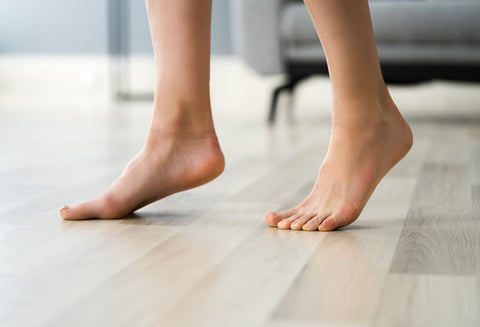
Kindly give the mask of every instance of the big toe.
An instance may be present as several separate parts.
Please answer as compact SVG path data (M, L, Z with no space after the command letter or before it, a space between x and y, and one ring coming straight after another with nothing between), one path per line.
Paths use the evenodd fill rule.
M97 216L95 205L93 201L87 202L70 207L68 206L64 206L60 208L60 214L63 219L68 220L73 220L86 219L93 218Z
M277 227L277 225L280 221L284 219L283 217L274 212L268 212L265 216L266 223L270 226L273 227Z
M331 231L339 227L338 221L336 217L335 216L331 216L327 218L319 225L318 230L321 231Z

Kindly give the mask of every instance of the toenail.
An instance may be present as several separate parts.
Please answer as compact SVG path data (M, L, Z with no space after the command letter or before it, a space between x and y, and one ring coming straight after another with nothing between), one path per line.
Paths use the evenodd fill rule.
M312 224L307 224L302 227L306 230L312 231L310 230L316 230L317 228L316 224L314 223L310 223Z
M330 228L329 228L325 225L327 224L322 223L318 228L319 231L329 231L332 229Z
M63 205L60 209L60 211L69 209L69 207L65 205Z

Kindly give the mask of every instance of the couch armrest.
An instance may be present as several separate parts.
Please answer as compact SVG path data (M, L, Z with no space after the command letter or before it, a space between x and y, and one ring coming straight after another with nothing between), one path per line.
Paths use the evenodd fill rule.
M279 33L279 24L280 14L282 7L288 0L231 0L231 9L233 44L236 55L237 54L245 60L247 64L260 74L272 74L285 72Z

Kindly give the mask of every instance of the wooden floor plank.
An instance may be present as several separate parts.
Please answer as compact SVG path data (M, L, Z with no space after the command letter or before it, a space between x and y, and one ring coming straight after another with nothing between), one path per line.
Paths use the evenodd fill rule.
M305 268L298 276L275 311L272 317L272 321L298 321L339 324L369 324L377 307L383 282L386 278L397 243L415 184L415 180L395 177L387 177L375 192L368 207L362 214L357 225L348 226L341 231L328 234L316 250ZM381 209L383 205L386 210L374 210Z
M195 220L181 232L155 248L136 262L60 313L49 323L53 325L72 320L80 326L95 324L110 324L120 326L129 326L135 324L150 312L154 311L158 314L165 312L171 304L175 303L206 275L214 266L220 262L246 238L258 229L266 230L261 219L265 211L266 204L244 203L227 203L211 211L200 218ZM121 314L113 316L105 316L105 311L116 311L119 307L123 308ZM125 299L131 299L126 307ZM111 293L114 289L117 293Z
M151 326L157 321L165 321L168 325L181 326L195 325L200 326L261 326L280 299L306 263L314 250L325 236L325 234L299 231L293 233L276 229L265 229L260 227L248 238L243 241L228 257L215 267L206 275L166 313L162 315L155 311L151 311L139 321L139 326ZM186 306L190 308L188 316L183 314Z
M301 202L309 193L315 181L321 159L322 152L326 151L326 147L322 148L317 145L298 156L294 156L287 161L280 165L276 165L266 174L231 197L231 201L259 201L283 203L281 209L293 206ZM314 147L318 152L312 151ZM272 208L276 212L278 209Z
M375 317L373 326L410 326L414 327L435 326L458 326L473 327L479 324L477 296L476 291L476 279L472 276L427 275L415 274L417 275L391 274L388 278L383 291L380 305Z
M40 265L20 274L10 274L10 279L3 273L0 288L0 294L11 294L9 298L0 298L0 305L3 311L2 322L7 326L22 326L41 325L45 323L60 311L87 293L106 280L110 279L121 270L173 235L180 228L168 227L122 225L117 223L112 228L93 239L85 238L82 242L50 260L40 255L44 260ZM56 246L62 249L63 243L59 241Z
M472 197L468 169L465 165L436 163L426 163L423 168L415 190L405 222L405 227L402 232L392 265L391 272L396 273L435 274L472 274L475 270L475 263L472 259L476 256L480 237L480 224L478 218L472 212Z

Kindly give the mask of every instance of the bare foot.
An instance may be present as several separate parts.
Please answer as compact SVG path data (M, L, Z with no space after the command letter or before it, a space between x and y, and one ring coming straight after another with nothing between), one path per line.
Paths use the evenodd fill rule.
M203 131L197 128L194 132L186 122L180 124L168 124L174 128L155 127L151 128L145 147L136 157L132 159L118 179L100 196L90 201L71 207L64 206L60 210L61 216L65 219L113 218L121 218L144 206L174 193L199 186L208 182L220 175L224 168L224 158L212 125Z
M266 214L265 218L268 225L282 229L331 231L336 228L348 225L357 219L376 186L389 170L406 155L414 142L410 128L403 118L393 102L383 113L361 123L354 120L350 123L334 124L328 152L320 168L318 178L313 189L308 197L301 203L295 207L285 211L277 213L270 212Z

